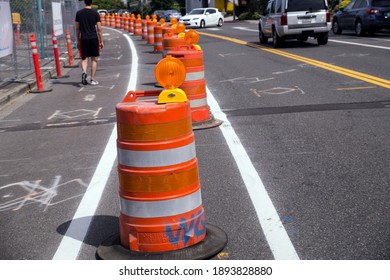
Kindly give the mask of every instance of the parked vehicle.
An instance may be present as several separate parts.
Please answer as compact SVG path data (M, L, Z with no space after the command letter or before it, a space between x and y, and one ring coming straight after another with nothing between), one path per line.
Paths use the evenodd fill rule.
M119 9L117 13L120 15L127 14L129 14L129 11L126 9L120 9L120 11Z
M161 20L159 19L163 18L165 10L155 10L152 15L156 15L157 16L157 20Z
M180 22L184 23L187 27L197 27L202 28L212 26L222 26L224 22L224 18L222 14L220 13L218 9L214 8L197 8L192 10L187 14L180 19Z
M180 12L176 10L157 10L152 13L155 14L157 16L157 20L159 20L162 18L167 22L168 22L172 19L170 18L176 18L179 22L179 20L181 17L182 16Z
M336 12L333 18L332 25L332 30L334 34L341 34L343 30L354 30L357 36L362 36L366 34L373 34L382 29L386 29L390 30L390 0L353 0L345 7Z
M259 39L261 43L266 43L272 36L274 47L279 47L284 40L293 39L297 39L301 41L305 41L310 37L316 38L319 45L325 45L328 41L328 35L331 28L331 18L329 13L327 0L288 0L270 0L268 3L258 24L259 30Z
M179 22L179 20L181 17L182 16L180 12L176 10L166 10L164 13L163 17L166 22L169 22L172 18L176 18Z
M108 11L104 9L100 9L96 11L100 14L102 14L107 15L108 13Z

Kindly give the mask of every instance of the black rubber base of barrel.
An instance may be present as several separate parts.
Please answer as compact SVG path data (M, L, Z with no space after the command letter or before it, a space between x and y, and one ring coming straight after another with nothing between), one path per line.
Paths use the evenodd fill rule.
M30 90L30 93L41 93L50 92L54 89L50 88L46 88L48 89L44 89L40 90L36 89Z
M219 253L227 244L227 236L224 231L214 225L206 224L206 236L202 241L192 246L181 249L170 251L154 253L135 252L121 246L119 238L119 234L114 235L105 240L98 248L96 253L98 259L107 260L199 260L208 259Z
M222 124L222 121L217 119L215 119L211 114L211 118L205 121L197 122L193 122L192 125L192 129L195 130L205 129L210 128L217 127Z

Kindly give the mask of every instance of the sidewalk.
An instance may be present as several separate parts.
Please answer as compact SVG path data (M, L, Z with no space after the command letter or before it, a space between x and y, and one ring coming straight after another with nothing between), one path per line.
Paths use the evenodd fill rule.
M0 109L6 105L19 96L29 93L31 90L36 89L37 85L36 77L35 72L21 80L12 80L5 82L4 86L0 87ZM56 67L54 59L44 65L41 65L41 73L42 81L44 85L44 89L51 88L51 82L57 75L56 71ZM61 66L61 73L63 77L73 68L64 68L64 66L68 65L68 55L63 53L60 57L65 59L60 60ZM78 59L74 59L78 53L77 50L73 50L74 64L78 66Z

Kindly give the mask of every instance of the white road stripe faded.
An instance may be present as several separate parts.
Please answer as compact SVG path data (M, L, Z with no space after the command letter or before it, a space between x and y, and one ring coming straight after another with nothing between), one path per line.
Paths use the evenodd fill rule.
M239 170L247 189L258 217L261 226L270 248L276 260L281 260L285 259L292 260L299 260L299 257L286 231L274 206L267 192L263 183L251 161L245 149L226 116L221 110L216 100L208 88L206 87L208 99L208 103L215 118L222 120L223 122L220 128L232 154L237 164Z

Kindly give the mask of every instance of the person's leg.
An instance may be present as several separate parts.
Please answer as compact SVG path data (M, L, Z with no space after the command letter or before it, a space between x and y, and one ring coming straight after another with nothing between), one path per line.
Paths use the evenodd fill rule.
M81 82L83 85L87 85L88 84L87 77L88 60L88 57L86 57L86 58L82 60L81 64L82 72L82 78Z
M97 69L97 58L95 57L91 57L91 80L95 80L95 76Z
M88 63L88 57L86 57L86 58L82 60L81 65L81 66L83 73L87 73Z

